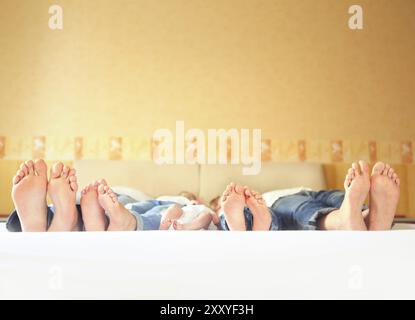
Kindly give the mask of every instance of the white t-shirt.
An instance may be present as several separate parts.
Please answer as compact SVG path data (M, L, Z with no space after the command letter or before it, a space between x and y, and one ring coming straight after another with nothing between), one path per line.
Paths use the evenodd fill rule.
M182 206L183 214L177 221L182 224L190 223L200 216L201 214L207 212L205 213L215 214L211 209L204 205L187 205L183 207ZM217 230L216 226L212 221L208 228L208 230ZM162 220L164 220L166 212L165 210L162 214ZM173 226L171 225L169 229L169 230L173 230Z

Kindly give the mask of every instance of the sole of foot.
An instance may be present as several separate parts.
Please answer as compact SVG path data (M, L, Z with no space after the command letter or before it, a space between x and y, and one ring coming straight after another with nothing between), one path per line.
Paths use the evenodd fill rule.
M45 232L47 228L47 204L46 199L48 182L47 179L47 164L42 160L33 161L29 160L21 165L20 168L13 179L12 196L13 202L19 218L23 232Z
M78 211L76 207L76 194L78 187L75 168L73 169L59 162L53 165L51 169L50 178L48 186L48 193L53 205L55 209L54 216L50 227L48 231L51 232L61 232L78 231L80 230L79 225Z
M106 231L108 226L108 219L103 208L102 207L99 202L98 195L98 188L100 181L95 182L90 184L84 188L81 192L81 201L82 217L84 225L85 231Z
M346 191L344 200L340 209L341 230L352 230L363 231L368 230L362 214L362 210L370 189L370 178L369 167L367 163L363 161L359 161L359 163L353 163L346 176L344 186Z
M400 180L397 174L389 164L378 162L375 165L372 171L371 179L370 200L370 207L368 220L369 222L369 230L374 231L390 230L395 216L399 200L400 192Z
M252 191L245 187L245 192L246 204L250 210L253 216L253 231L269 231L271 226L272 221L272 217L270 212L264 201L261 194L255 191Z
M107 231L135 231L137 228L137 223L136 219L123 205L118 202L117 196L111 189L107 184L105 180L102 180L98 187L98 199L100 204L104 209L105 212L109 219L109 225Z
M232 183L227 186L221 198L221 209L226 219L228 227L231 231L246 231L246 226L244 214L245 201L244 188L241 186Z

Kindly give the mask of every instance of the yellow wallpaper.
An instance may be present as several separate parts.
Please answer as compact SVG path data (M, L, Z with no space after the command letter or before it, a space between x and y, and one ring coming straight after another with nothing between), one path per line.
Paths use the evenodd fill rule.
M188 128L260 128L263 132L263 161L308 161L341 164L362 158L372 162L381 160L406 166L407 194L412 195L415 190L415 178L413 170L415 134L415 82L413 78L415 67L415 0L313 0L159 0L0 0L0 159L13 161L35 157L70 160L77 159L152 159L153 131L164 127L173 129L177 120L183 120ZM364 30L352 31L347 26L349 5L361 4L364 11ZM48 7L53 4L61 4L64 14L63 30L50 30L48 26ZM0 185L9 184L9 169L0 172ZM414 212L408 199L406 208Z
M18 135L23 136L149 136L160 127L174 127L176 120L184 120L188 126L200 128L262 128L264 137L298 139L346 139L410 141L415 137L414 115L415 85L413 74L415 67L415 2L411 0L358 0L364 10L364 30L353 31L348 28L348 8L357 1L339 0L260 0L160 0L35 0L0 0L0 136ZM64 30L53 31L48 28L48 7L57 2L64 10Z

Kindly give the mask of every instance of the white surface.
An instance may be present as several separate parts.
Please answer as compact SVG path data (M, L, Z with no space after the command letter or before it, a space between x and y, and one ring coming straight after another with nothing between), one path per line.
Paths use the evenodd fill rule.
M193 299L274 299L305 298L320 299L351 298L355 299L372 298L415 299L415 249L415 231L369 232L254 232L237 233L229 232L156 232L106 233L15 234L0 233L0 299L11 298L62 298Z

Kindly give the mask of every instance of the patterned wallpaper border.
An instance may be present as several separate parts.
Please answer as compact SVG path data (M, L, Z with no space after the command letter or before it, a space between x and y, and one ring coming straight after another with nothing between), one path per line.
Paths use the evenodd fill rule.
M8 137L0 136L0 160L23 160L33 158L43 158L47 160L68 160L95 159L118 160L145 160L149 161L158 157L156 146L160 143L144 137L53 137L49 136L23 137ZM262 139L262 158L264 162L271 161L305 161L323 163L333 163L350 162L358 159L362 159L373 163L380 160L396 164L413 164L415 157L414 151L415 141L388 141L326 140L289 139ZM195 141L188 141L186 146L189 147Z

